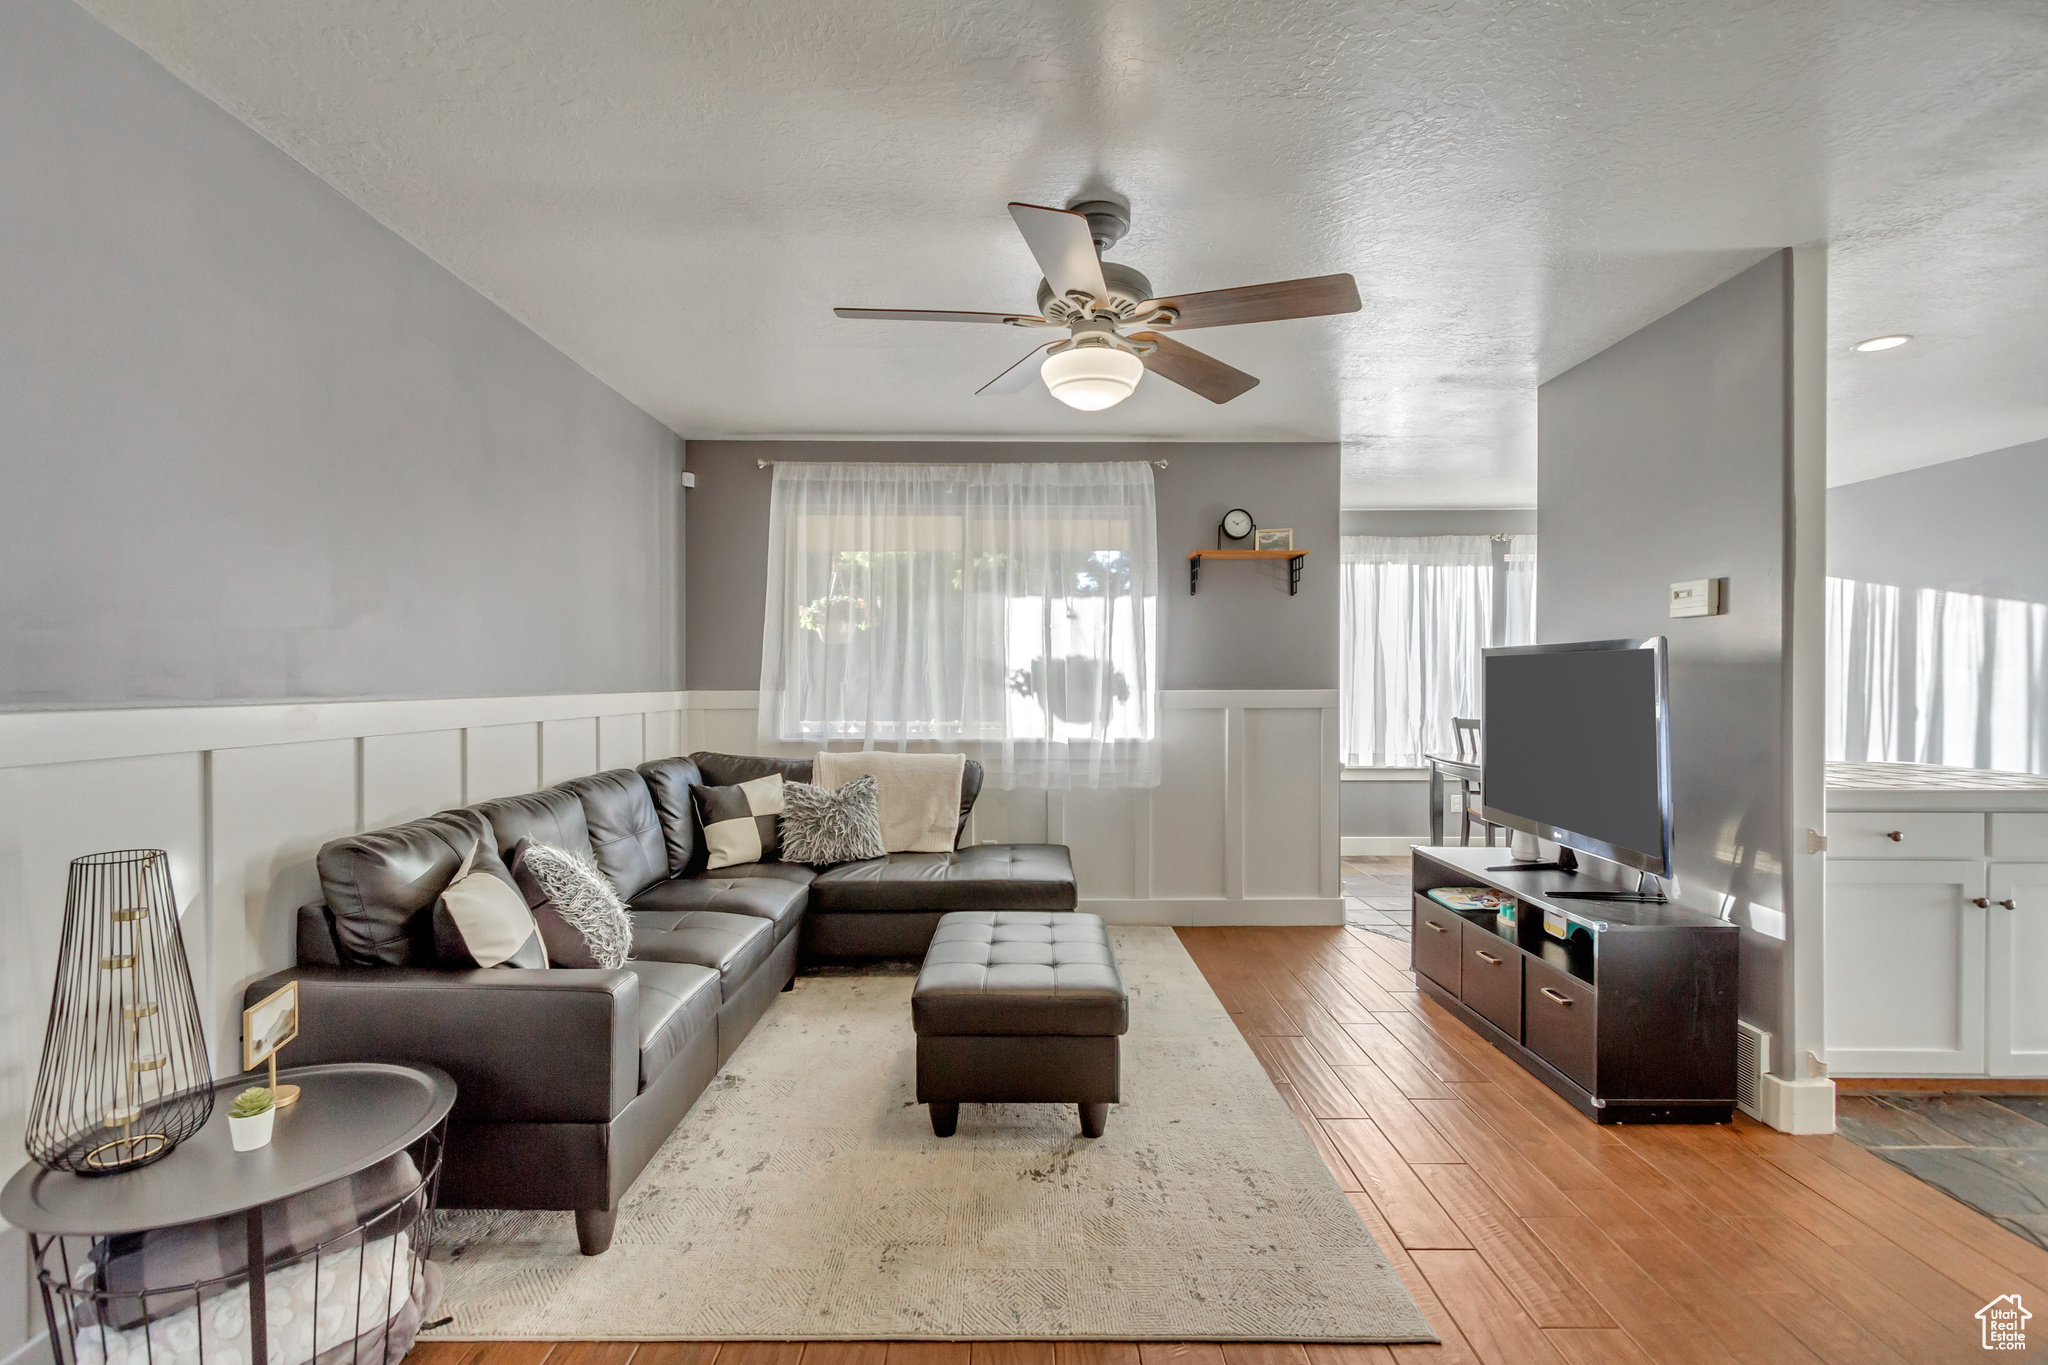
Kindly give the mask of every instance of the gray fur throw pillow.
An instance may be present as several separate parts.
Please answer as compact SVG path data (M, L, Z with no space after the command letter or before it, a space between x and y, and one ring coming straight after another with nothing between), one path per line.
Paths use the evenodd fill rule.
M809 864L836 863L883 857L884 853L876 782L872 776L861 776L832 792L808 783L785 782L783 792L782 859Z
M521 838L510 859L513 876L534 915L551 964L559 968L619 968L627 961L632 943L632 926L626 907L609 880L588 856Z

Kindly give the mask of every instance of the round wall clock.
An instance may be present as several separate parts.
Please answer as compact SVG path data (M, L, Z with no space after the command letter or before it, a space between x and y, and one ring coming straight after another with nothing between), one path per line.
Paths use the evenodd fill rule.
M1255 529L1255 523L1248 511L1240 508L1227 512L1219 525L1219 549L1221 542L1220 537L1226 536L1233 540L1241 541L1247 538Z

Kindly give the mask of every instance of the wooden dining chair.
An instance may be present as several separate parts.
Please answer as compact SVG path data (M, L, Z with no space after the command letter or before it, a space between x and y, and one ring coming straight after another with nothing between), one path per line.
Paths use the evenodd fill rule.
M1475 803L1483 804L1482 783L1468 778L1459 778L1462 812L1461 845L1469 845L1470 832L1475 823L1484 827L1486 847L1494 847L1494 825L1474 813ZM1481 720L1474 718L1453 718L1453 724L1457 758L1463 762L1478 763L1481 758L1480 734Z

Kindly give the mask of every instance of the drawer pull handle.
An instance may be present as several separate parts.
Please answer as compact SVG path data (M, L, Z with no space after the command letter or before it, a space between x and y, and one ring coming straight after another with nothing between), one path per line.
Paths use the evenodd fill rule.
M1547 987L1539 988L1541 994L1562 1006L1569 1006L1574 1003L1573 999Z
M2015 900L2009 898L2000 900L1997 903L1999 906L2008 910L2017 910Z
M1983 897L1977 897L1973 898L1967 898L1968 903L1980 908L1988 908L1990 903L1988 899Z
M1895 843L1902 842L1903 836L1903 832L1899 830L1886 831L1884 837Z
M1426 926L1433 931L1440 933L1444 933L1448 932L1446 927L1433 921L1425 921Z
M1475 950L1475 956L1487 962L1492 965L1501 965L1502 960L1489 954L1482 950Z

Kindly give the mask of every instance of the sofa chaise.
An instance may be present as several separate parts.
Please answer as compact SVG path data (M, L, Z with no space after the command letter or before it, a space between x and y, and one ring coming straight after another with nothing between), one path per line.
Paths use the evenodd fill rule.
M774 860L708 871L690 788L733 785L772 773L808 782L810 761L700 753L593 775L327 843L317 857L323 899L299 910L296 966L249 984L250 1004L294 979L300 984L300 1034L291 1051L295 1065L344 1060L426 1061L443 1067L459 1082L439 1194L444 1207L575 1210L580 1249L593 1256L608 1247L620 1197L793 975L799 958L909 957L924 953L942 916L958 910L1072 911L1077 897L1068 849L1055 845L975 845L943 853L903 853L819 869ZM621 970L445 970L434 966L432 908L476 840L488 835L507 856L523 836L590 854L627 903L633 925L633 957ZM983 780L980 765L966 762L959 825L963 831Z

